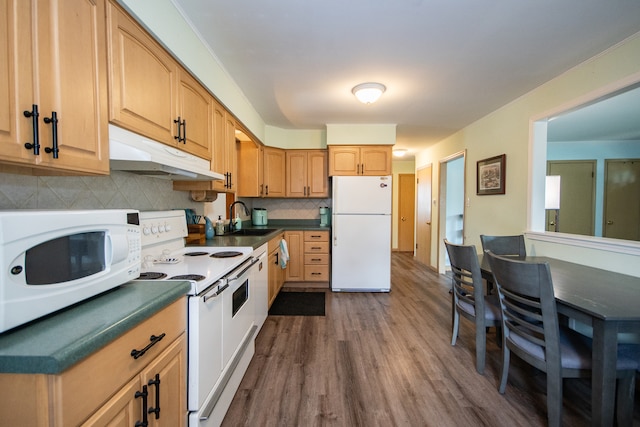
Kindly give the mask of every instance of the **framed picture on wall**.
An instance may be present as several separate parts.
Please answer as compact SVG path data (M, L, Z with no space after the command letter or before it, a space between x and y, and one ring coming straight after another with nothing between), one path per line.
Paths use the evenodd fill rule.
M506 160L506 154L501 155L481 160L477 162L477 195L484 195L505 194Z

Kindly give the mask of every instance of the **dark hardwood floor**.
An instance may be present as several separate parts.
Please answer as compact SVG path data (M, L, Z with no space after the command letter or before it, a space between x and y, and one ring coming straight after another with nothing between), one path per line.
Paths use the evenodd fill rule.
M451 311L448 278L437 274L415 262L410 253L394 253L392 257L392 290L389 294L373 293L327 293L326 317L269 316L256 340L256 353L227 413L223 426L546 426L545 375L514 358L505 395L497 393L501 355L493 330L488 334L487 359L484 376L475 371L473 325L462 318L457 346L451 346ZM564 388L563 426L582 426L590 424L590 384L588 379L565 380ZM640 409L636 392L634 426L640 425Z

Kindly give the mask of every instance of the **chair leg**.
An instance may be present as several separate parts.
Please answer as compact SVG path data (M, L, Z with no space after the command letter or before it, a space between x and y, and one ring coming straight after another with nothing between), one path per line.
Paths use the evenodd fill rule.
M486 345L486 331L484 327L480 327L476 326L476 368L478 373L483 374L485 365Z
M502 353L503 357L502 364L501 378L500 382L499 391L502 395L505 393L508 376L509 367L510 361L510 351L504 342L502 348Z
M562 416L562 385L563 380L560 375L554 375L547 372L546 380L547 382L547 407L548 427L560 427Z
M617 380L616 412L617 424L619 426L629 426L633 424L633 420L635 389L635 384L636 380L635 375L635 371L631 371L629 375L625 375Z
M459 331L459 315L457 311L456 311L454 306L453 310L452 321L452 337L451 344L453 347L456 343Z

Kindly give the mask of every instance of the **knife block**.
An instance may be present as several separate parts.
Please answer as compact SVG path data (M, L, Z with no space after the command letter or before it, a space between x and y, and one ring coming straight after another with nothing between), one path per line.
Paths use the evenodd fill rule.
M186 244L205 244L206 240L205 231L205 224L188 224L188 234L186 238Z

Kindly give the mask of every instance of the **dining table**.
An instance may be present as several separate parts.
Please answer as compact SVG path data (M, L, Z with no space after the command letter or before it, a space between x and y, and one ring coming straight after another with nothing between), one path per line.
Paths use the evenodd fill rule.
M631 338L640 336L640 278L615 272L544 256L528 256L524 257L509 257L528 262L547 262L550 268L558 313L590 326L592 331L592 426L610 426L614 424L616 388L616 372L619 338L624 333ZM479 261L483 278L494 281L488 258L480 254Z

